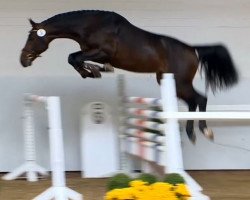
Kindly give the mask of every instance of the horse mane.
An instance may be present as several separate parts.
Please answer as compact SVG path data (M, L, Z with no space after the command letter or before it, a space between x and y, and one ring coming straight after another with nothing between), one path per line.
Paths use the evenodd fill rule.
M51 23L59 20L63 20L67 18L73 16L77 16L77 14L80 18L82 15L91 14L106 13L115 14L115 13L111 11L97 10L76 10L78 11L74 11L62 13L58 14L43 21L42 23L45 24Z

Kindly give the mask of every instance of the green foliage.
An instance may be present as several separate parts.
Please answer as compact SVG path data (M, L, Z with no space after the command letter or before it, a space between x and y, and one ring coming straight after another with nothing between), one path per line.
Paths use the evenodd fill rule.
M136 178L137 179L141 180L150 184L152 184L158 181L156 176L153 175L148 173L143 173Z
M182 184L183 183L184 185L185 181L184 178L180 175L176 173L172 173L170 174L166 174L163 180L163 182L169 183L174 185L178 184Z
M108 191L113 189L122 188L129 187L129 183L131 180L131 178L127 175L123 173L119 173L114 176L110 178L109 178L107 186Z

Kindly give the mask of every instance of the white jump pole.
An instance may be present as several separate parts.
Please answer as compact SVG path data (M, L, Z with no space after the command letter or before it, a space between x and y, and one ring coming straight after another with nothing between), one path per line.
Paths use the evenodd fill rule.
M34 123L32 105L32 101L27 99L24 99L23 118L23 123L24 143L25 159L25 163L11 172L2 177L2 179L7 180L12 180L16 179L23 174L26 174L26 177L27 181L33 182L38 180L38 174L45 175L43 176L48 175L46 169L40 166L36 163L35 140Z
M61 121L60 98L55 96L48 97L42 98L35 96L29 96L33 100L42 99L42 102L46 103L48 114L49 128L50 150L51 165L52 175L52 187L51 187L32 200L69 200L67 199L76 200L83 200L82 195L76 192L71 189L66 187L65 174L64 158L63 141L62 128Z
M167 148L166 153L165 166L166 173L179 173L184 171L182 155L181 143L181 139L180 137L178 120L176 119L170 118L172 119L168 119L167 123L165 125L165 144ZM175 83L173 74L164 74L164 76L161 82L162 107L164 112L178 112L178 105L177 100Z
M202 188L189 174L185 172L183 164L182 150L181 145L181 140L179 128L178 119L176 118L167 118L165 137L165 143L167 148L166 152L165 167L166 173L177 173L181 174L184 178L189 188L192 195L191 199L198 200L208 200L209 197L201 193ZM175 82L173 74L165 74L161 82L161 87L162 103L163 111L167 113L174 113L178 112L178 102L176 93L176 89Z

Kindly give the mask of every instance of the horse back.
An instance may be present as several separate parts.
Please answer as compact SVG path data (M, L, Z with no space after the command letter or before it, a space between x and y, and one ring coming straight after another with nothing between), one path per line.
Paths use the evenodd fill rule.
M164 47L161 42L162 36L152 33L143 30L135 26L128 22L121 22L118 26L116 42L116 53L113 59L114 62L114 66L118 66L120 68L126 68L126 70L137 72L145 72L150 73L159 71L159 68L164 68L165 64L165 54Z

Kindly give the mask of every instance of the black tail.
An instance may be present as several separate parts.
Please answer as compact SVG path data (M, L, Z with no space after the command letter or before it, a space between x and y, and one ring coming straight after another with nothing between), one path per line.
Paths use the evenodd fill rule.
M217 89L221 89L229 87L237 83L238 81L238 73L234 65L230 55L228 51L224 46L220 45L215 45L211 46L197 46L193 47L197 50L199 57L199 59L201 63L201 67L205 72L206 79L208 88L209 84L213 92Z

